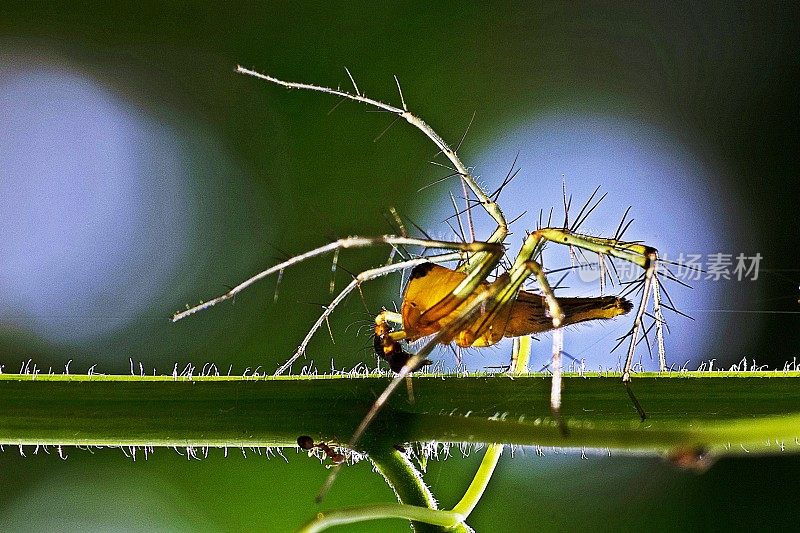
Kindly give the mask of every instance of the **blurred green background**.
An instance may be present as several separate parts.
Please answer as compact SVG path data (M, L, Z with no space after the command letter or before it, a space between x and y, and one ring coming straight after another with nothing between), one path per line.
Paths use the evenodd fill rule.
M676 260L680 252L762 255L758 281L695 283L694 295L675 286L676 303L697 319L693 323L669 318L675 334L667 355L678 364L713 359L721 367L746 358L781 368L798 354L798 123L799 8L792 4L691 3L676 5L393 3L332 3L324 7L276 2L239 5L41 4L3 2L0 17L0 361L7 373L29 360L40 369L128 373L132 364L163 373L212 362L224 372L271 372L290 355L329 298L330 263L325 258L285 272L277 302L273 302L275 280L263 282L235 300L173 326L166 318L186 303L211 297L275 261L349 234L374 235L392 232L384 216L392 205L436 235L453 237L442 219L450 213L450 182L417 191L447 173L428 163L436 151L419 133L400 122L374 143L392 118L345 103L317 94L284 90L232 72L237 63L293 81L349 87L345 65L367 95L397 103L393 74L399 76L409 107L455 144L476 114L460 155L490 190L499 184L517 152L524 165L510 197L509 219L528 209L510 243L536 224L537 213L560 202L562 173L579 204L597 184L610 192L606 211L592 227L612 234L626 205L638 221L627 236L655 244ZM200 461L163 449L134 462L119 450L67 450L67 461L50 451L6 447L0 455L0 530L130 530L289 531L314 514L313 498L327 471L294 451L270 460L252 450L212 450ZM623 457L526 450L507 457L469 522L479 530L759 530L794 525L800 463L795 455L720 461L704 476L680 471L657 459ZM359 330L380 307L399 303L399 278L376 281L341 309L330 323L336 344L322 332L307 353L321 371L373 362L368 333ZM324 507L391 501L391 492L365 462L341 474ZM446 507L455 504L477 466L477 455L465 459L430 464L427 478ZM337 281L386 259L385 249L342 254ZM479 369L505 357L497 350L490 356L470 354L466 364ZM576 342L591 334L614 338L611 327L570 332ZM598 360L586 352L587 366L616 363L598 348ZM400 521L351 528L408 530ZM616 166L601 166L603 145Z

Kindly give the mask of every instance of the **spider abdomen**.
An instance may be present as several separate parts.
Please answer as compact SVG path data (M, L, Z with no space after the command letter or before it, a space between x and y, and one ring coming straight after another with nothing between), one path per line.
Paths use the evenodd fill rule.
M482 282L454 311L432 320L428 311L452 298L454 289L467 277L466 273L426 262L412 271L404 296L401 312L404 330L408 340L414 340L437 333L455 321L462 319L462 314L480 294L493 289L493 285L506 283L502 276L493 282ZM544 332L554 329L543 295L521 290L511 300L505 301L489 298L477 313L454 331L452 335L441 337L440 342L444 344L454 343L462 347L481 347L490 346L498 342L504 337L516 337ZM596 297L569 297L557 298L563 314L562 326L570 325L592 320L609 319L629 312L632 308L631 302L624 298L613 296Z

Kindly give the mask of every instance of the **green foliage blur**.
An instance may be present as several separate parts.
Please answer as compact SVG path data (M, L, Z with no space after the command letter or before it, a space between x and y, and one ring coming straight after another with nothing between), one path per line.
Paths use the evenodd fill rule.
M447 200L441 188L416 191L442 174L429 164L432 147L419 133L399 123L374 143L392 119L347 102L338 107L330 97L277 88L232 72L238 63L289 80L350 88L345 65L368 96L398 102L393 76L400 78L407 103L449 141L459 140L475 109L477 116L461 154L465 162L492 138L550 107L575 106L646 117L676 132L684 143L710 155L733 179L725 184L731 196L745 197L757 223L747 230L764 236L762 254L781 259L772 267L787 270L762 296L797 312L798 256L798 64L800 50L798 6L780 3L756 6L717 3L601 5L437 2L343 3L247 2L240 5L135 3L131 4L4 2L0 12L0 59L12 54L82 73L185 137L193 168L206 169L190 194L193 212L184 214L194 230L187 254L146 315L119 332L83 345L58 345L27 333L0 331L0 360L10 372L31 357L43 368L61 368L72 359L72 371L130 372L129 358L166 374L189 363L214 362L222 371L271 370L291 354L327 300L331 265L324 259L286 272L275 303L273 279L230 302L173 326L166 318L186 303L213 296L277 260L350 234L373 235L392 232L384 216L390 206L418 218L433 204ZM165 531L290 531L315 514L314 497L328 471L293 450L268 460L254 450L210 450L207 458L194 459L173 450L159 449L145 461L140 452L135 462L118 450L67 450L63 461L56 452L6 446L0 457L0 529L22 531L90 530ZM796 486L800 471L797 455L721 461L703 475L680 471L657 459L546 452L546 458L528 450L502 459L498 474L469 522L479 531L765 530L796 525ZM330 321L336 344L322 331L308 352L321 371L372 361L368 336L356 332L382 306L399 299L397 279L379 280ZM323 508L392 501L393 494L365 462L343 472ZM798 327L793 315L775 314L757 335L758 361L780 365L797 354ZM477 466L479 453L464 459L457 450L450 461L430 463L426 478L445 506L456 503ZM386 257L386 250L342 254L337 284ZM348 528L353 531L408 530L398 521Z

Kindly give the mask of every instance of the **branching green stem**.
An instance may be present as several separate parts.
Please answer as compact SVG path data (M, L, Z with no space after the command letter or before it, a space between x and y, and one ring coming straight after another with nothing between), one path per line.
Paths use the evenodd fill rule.
M393 447L387 448L380 447L373 450L368 450L370 459L392 489L400 502L408 506L413 506L432 511L440 512L435 498L428 487L424 482L420 473L414 466L406 455ZM427 520L412 521L412 526L416 532L442 532L442 527ZM383 515L372 515L372 519L381 518ZM453 527L449 522L446 527Z
M399 443L435 440L441 442L490 442L567 447L588 447L665 456L698 452L715 456L800 452L800 373L793 371L721 372L637 373L631 384L650 417L642 424L629 401L617 374L566 375L562 416L570 431L565 437L550 416L548 375L413 376L415 401L412 405L402 394L395 395L364 436L360 448L370 453L402 499L415 505L381 505L355 511L334 511L323 513L324 524L344 523L379 516L403 518L447 528L462 522L478 500L501 451L501 445L491 445L475 479L455 511L435 510L430 494L392 447ZM0 374L0 444L24 445L139 446L288 446L295 447L298 435L311 435L315 441L345 442L372 404L375 391L384 390L388 376L294 376L277 378L230 376L106 376L100 375Z
M493 474L495 468L504 448L503 444L490 444L485 453L480 466L467 490L462 498L457 505L453 508L452 512L465 517L468 517L481 498Z
M456 527L463 523L464 517L450 511L435 510L417 506L405 505L399 504L380 504L358 507L337 509L318 513L316 517L305 525L299 531L303 533L315 533L334 526L384 518L400 518L409 520L413 522L425 522L449 531L458 531Z

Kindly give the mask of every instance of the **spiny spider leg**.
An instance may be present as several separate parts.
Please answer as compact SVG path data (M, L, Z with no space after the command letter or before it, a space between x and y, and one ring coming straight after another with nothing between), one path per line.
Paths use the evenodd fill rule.
M329 317L337 306L355 289L363 283L386 275L391 273L409 268L425 263L439 263L463 259L463 252L491 249L501 249L501 245L478 242L471 243L452 243L454 248L461 248L462 252L456 252L434 256L416 258L367 270L360 273L327 305L324 311L310 329L292 356L275 371L274 375L279 375L286 371L296 360L304 354L308 344L315 333ZM427 241L415 239L418 245L422 243L429 243L440 244L440 241Z
M540 243L544 240L591 251L596 253L621 259L640 266L645 270L643 293L631 332L631 339L623 371L622 381L642 420L647 416L630 388L631 368L639 332L642 327L642 319L645 314L651 291L654 299L653 309L656 319L656 327L659 351L659 362L661 372L666 370L663 336L663 320L658 279L656 274L658 254L656 249L639 243L623 242L616 240L575 233L566 228L543 228L529 235L520 253L521 256L530 251L530 257L534 257L540 249Z
M665 372L667 367L666 362L664 332L664 324L661 308L662 307L660 291L660 282L654 271L653 276L653 294L654 298L653 309L657 325L656 328L656 334L659 357L659 368L661 372Z
M248 75L288 88L309 90L338 96L369 105L398 115L425 134L448 159L478 200L484 209L497 223L497 227L491 236L486 242L493 243L502 243L508 234L508 225L498 204L484 192L469 170L460 159L457 154L430 126L421 119L409 112L400 91L403 109L364 96L359 92L354 94L336 89L310 84L284 81L274 77L251 70L237 65L236 72ZM469 259L470 264L480 262L485 254L477 254Z
M480 242L469 243L427 240L387 235L378 237L363 237L353 236L341 239L298 255L271 267L251 277L232 288L227 292L208 301L174 314L171 320L175 322L193 314L213 306L223 301L230 299L254 283L270 275L311 258L341 249L362 248L385 244L396 246L400 245L419 246L431 248L458 250L465 252L477 252L499 246Z

